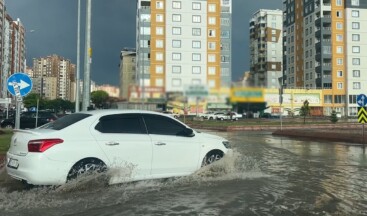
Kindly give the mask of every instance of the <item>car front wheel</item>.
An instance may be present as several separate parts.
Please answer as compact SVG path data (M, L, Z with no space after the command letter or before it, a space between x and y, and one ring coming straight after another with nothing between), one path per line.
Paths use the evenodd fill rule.
M209 152L204 158L202 162L202 167L211 164L216 161L220 160L223 156L223 152L219 151L211 151L213 152Z

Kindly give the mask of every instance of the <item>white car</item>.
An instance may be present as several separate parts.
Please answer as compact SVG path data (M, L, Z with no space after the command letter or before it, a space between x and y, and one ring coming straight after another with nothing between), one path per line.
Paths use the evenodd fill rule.
M177 119L178 118L180 117L180 114L171 112L172 111L162 111L162 113L173 117Z
M218 116L219 115L223 115L226 113L221 111L219 112L215 112L211 114L210 113L207 117L208 120L216 120Z
M95 110L86 112L81 112L68 115L35 129L25 130L14 130L14 134L11 139L11 145L7 153L7 173L12 177L31 185L61 185L91 171L125 170L129 168L129 172L107 172L111 175L109 179L109 184L131 181L150 179L176 177L190 175L204 166L222 158L230 149L228 140L218 136L198 132L172 117L157 112L133 110Z
M226 113L217 115L217 120L231 120L236 121L244 116L241 115L243 114L239 114L235 112L230 112Z

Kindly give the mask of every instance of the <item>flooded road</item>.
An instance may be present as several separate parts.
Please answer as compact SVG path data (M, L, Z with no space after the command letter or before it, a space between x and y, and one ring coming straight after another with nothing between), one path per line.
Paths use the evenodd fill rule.
M7 178L4 169L0 170L0 215L124 215L228 215L367 215L367 158L362 147L335 143L307 141L301 141L291 138L273 137L269 132L210 132L228 138L231 142L234 150L234 154L223 159L216 164L204 168L192 176L174 179L141 182L106 186L105 176L96 176L92 179L85 179L81 182L68 184L57 188L36 188L29 190L24 190L17 181Z

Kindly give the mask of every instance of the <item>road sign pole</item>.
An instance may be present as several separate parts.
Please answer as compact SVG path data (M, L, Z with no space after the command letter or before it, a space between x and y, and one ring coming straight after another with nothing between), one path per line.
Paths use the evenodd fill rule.
M15 125L15 129L19 129L20 127L20 119L21 103L23 102L16 100L16 112Z
M365 147L365 139L364 126L365 125L363 122L362 131L362 136L363 140L362 143L363 143L363 147Z

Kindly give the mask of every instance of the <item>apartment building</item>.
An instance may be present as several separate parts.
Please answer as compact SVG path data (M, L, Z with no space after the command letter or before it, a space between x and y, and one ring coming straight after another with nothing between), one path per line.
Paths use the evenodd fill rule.
M343 115L353 116L357 115L357 108L356 99L357 95L364 93L363 91L367 86L366 66L367 55L362 51L367 49L365 37L367 36L364 30L367 26L366 22L367 14L367 1L363 0L283 0L283 13L284 23L283 36L284 44L283 73L284 82L288 88L304 88L308 89L317 88L324 90L324 115L330 115L331 111L335 110Z
M70 60L64 58L56 55L52 55L45 57L37 58L33 59L33 77L32 77L35 81L32 91L41 94L44 98L52 100L58 98L72 101L74 98L74 93L73 89L75 89L73 84L75 81L75 72L76 68L75 64L72 64Z
M136 60L137 64L137 74L138 84L142 87L160 87L165 89L165 92L183 92L185 86L196 84L208 86L211 89L218 89L230 86L231 80L231 40L232 4L231 0L137 0L137 56Z
M261 9L254 14L250 21L249 27L250 35L250 82L252 86L268 88L279 88L280 85L279 80L282 76L283 45L282 30L283 14L281 10L267 10Z
M128 99L129 95L129 87L136 84L137 78L136 80L137 75L136 64L136 51L133 49L125 49L121 51L120 58L120 84L119 97L123 99Z

